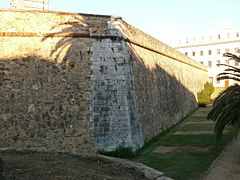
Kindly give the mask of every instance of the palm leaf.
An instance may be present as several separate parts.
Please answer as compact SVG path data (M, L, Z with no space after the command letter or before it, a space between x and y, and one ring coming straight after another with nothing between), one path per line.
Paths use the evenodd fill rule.
M214 132L217 138L220 139L222 135L223 131L226 126L227 125L231 125L236 127L237 131L237 135L240 129L240 86L236 84L236 85L228 87L228 88L221 93L220 93L218 97L214 100L212 109L209 113L207 117L207 119L211 120L215 122ZM228 67L223 71L225 72L220 73L217 78L219 80L231 79L240 82L240 69L236 67L229 65L223 64L219 64L226 67ZM235 61L240 62L240 55L239 57L233 54L229 53L225 53L223 56Z
M208 113L207 119L211 120L215 122L214 132L217 138L220 139L222 135L224 129L226 125L232 125L236 126L239 131L240 125L240 86L238 85L233 85L235 86L231 86L225 90L215 99L213 103L213 107L209 114Z
M223 55L224 57L228 57L230 61L231 60L234 60L238 62L240 62L240 57L237 56L233 54L229 53L224 53Z

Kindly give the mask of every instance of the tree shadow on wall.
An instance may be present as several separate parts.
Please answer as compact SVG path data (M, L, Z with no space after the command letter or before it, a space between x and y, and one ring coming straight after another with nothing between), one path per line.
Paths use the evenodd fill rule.
M70 67L74 66L74 64L81 60L86 56L89 56L90 52L89 28L85 21L85 19L80 15L75 15L74 17L70 19L51 28L51 31L53 31L53 33L49 33L41 40L42 42L46 41L50 39L51 41L52 46L51 50L50 57L55 60L56 63L66 65Z
M131 53L132 68L134 79L135 92L137 95L139 105L139 109L141 113L141 118L143 133L145 141L150 139L158 134L169 126L174 124L193 110L197 106L196 99L193 93L184 85L181 82L178 78L170 74L165 70L170 68L165 66L169 63L164 64L159 61L165 61L166 58L161 55L152 56L154 57L159 56L156 61L148 60L144 60L139 56L137 52L131 44L129 46ZM176 67L179 69L172 69L173 73L177 71L183 71L180 67ZM183 75L182 75L182 77L189 78ZM166 59L170 61L174 60ZM184 74L186 72L180 72Z
M89 128L90 90L90 79L91 75L89 25L81 14L77 14L67 18L65 22L57 24L51 28L51 33L44 33L45 37L40 40L42 43L51 44L50 54L43 55L37 51L32 56L13 59L0 59L0 91L2 96L1 100L0 127L5 127L3 139L0 139L0 147L12 147L31 148L31 147L63 150L69 147L70 151L91 150L89 140ZM74 146L81 146L78 149Z
M71 151L80 151L85 152L92 151L91 146L94 146L90 142L89 124L90 94L90 75L91 71L89 59L90 59L90 47L89 28L85 20L80 14L71 17L51 28L51 33L46 33L44 38L40 40L42 43L51 44L50 54L43 55L37 51L31 56L13 59L0 59L0 92L2 97L0 104L0 127L4 127L2 139L0 139L0 147L40 148Z

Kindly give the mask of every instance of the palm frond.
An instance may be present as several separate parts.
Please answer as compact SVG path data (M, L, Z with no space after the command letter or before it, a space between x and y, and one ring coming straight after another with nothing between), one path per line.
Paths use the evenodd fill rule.
M223 55L224 57L228 57L230 61L231 60L234 60L238 62L240 62L240 57L238 57L238 56L231 53L224 53Z
M224 64L219 64L227 67L229 67L223 71L225 72L223 72L219 74L218 75L217 79L219 80L232 79L238 81L240 81L240 69L233 66Z
M213 107L209 114L208 113L207 119L211 120L215 122L214 132L219 140L221 137L224 129L226 125L237 125L238 131L240 127L240 86L238 85L233 85L235 86L231 86L225 90L215 99L213 103Z
M236 81L240 81L240 76L239 78L231 76L226 75L222 75L218 77L217 76L217 80L222 80L231 79Z
M226 64L219 64L217 65L223 66L230 67L228 68L238 69L238 70L240 69L233 66Z
M227 125L231 125L236 127L237 129L237 135L240 129L240 86L236 84L236 85L231 86L229 87L221 93L220 93L218 97L214 100L212 109L209 113L207 117L207 119L211 120L215 122L214 132L217 138L220 139L222 135L223 131L226 126ZM240 82L240 68L225 64L219 64L226 67L228 67L222 73L218 74L217 80L221 80L230 79ZM235 55L230 53L225 53L223 56L235 61L240 62L240 56Z

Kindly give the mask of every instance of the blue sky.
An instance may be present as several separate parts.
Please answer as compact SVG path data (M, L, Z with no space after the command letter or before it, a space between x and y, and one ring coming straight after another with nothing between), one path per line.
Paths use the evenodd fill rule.
M97 14L115 15L123 17L124 20L166 43L171 43L172 39L178 38L189 34L204 33L217 30L222 30L226 25L240 28L240 19L239 14L240 0L49 0L50 4L50 10L64 11ZM0 7L3 8L9 7L9 0L0 0Z

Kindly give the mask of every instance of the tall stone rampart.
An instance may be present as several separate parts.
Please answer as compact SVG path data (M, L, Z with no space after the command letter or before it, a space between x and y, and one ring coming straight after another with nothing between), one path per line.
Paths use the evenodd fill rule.
M19 148L52 150L88 153L89 152L95 152L95 148L90 137L90 128L89 119L90 115L91 73L91 64L90 60L91 42L89 36L89 28L86 22L90 19L99 19L95 16L83 16L75 13L54 13L38 11L26 11L0 10L0 17L1 21L0 30L0 94L1 98L0 103L0 125L1 129L0 142L0 147L5 148Z
M138 100L137 103L139 107L142 130L144 136L144 140L147 141L168 127L174 124L196 108L197 106L196 100L197 94L203 87L203 85L207 80L207 70L199 63L191 59L172 48L125 22L121 22L121 25L116 25L128 41L131 57L131 61L134 83L134 89Z
M113 150L119 146L127 146L138 149L147 141L169 126L175 123L196 107L196 94L207 80L207 71L203 66L123 21L120 17L72 13L41 11L2 10L0 12L1 23L0 28L0 124L1 133L0 138L0 148L20 148L52 150L71 152L95 152L95 149Z

